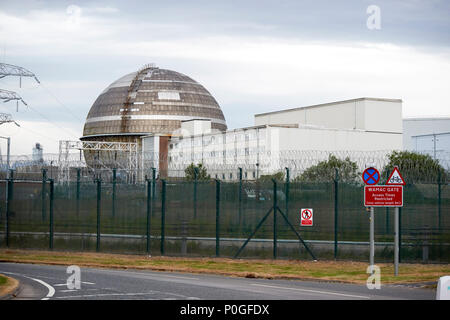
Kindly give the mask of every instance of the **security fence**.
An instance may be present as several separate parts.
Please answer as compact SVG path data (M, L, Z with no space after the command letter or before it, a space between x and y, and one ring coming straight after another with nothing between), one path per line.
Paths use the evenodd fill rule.
M152 153L139 153L136 157L136 161L131 168L128 161L119 161L130 157L122 155L115 161L115 157L109 158L107 162L100 157L86 161L83 152L64 154L64 158L58 154L44 154L40 160L34 160L32 155L11 156L10 163L10 168L14 169L14 177L19 180L41 180L43 170L48 179L52 179L57 183L67 183L79 181L91 181L98 179L111 182L115 178L120 183L144 183L146 178L152 178L154 168L158 169L157 175L161 178L174 180L186 178L186 170L191 163L197 165L201 163L207 171L211 178L229 182L239 180L238 168L242 168L242 179L247 180L257 180L261 177L278 173L284 175L285 169L289 167L291 180L298 179L305 181L311 180L310 176L302 177L309 169L332 159L337 159L355 167L354 172L361 173L367 165L375 166L381 170L389 165L393 150L363 151L355 151L286 150L275 152L262 151L254 155L236 155L225 158L201 153L201 157L193 159L179 158L169 155L163 155ZM416 171L420 168L420 180L416 176L408 182L420 182L435 183L437 179L437 170L433 166L423 165L413 157L407 159L395 158L402 161L402 169ZM438 158L429 158L439 164L443 170L450 171L450 152L440 152ZM4 160L0 158L0 179L8 179L7 166ZM328 174L312 177L314 181L321 179L329 180ZM361 175L357 174L358 180Z
M369 261L369 213L363 205L363 187L362 183L342 181L338 171L334 179L326 181L307 181L290 179L288 170L282 179L269 179L246 180L240 175L239 181L168 179L157 179L157 175L148 175L145 183L125 183L116 178L111 180L78 180L64 184L57 184L46 174L35 180L22 180L15 175L0 181L0 247L46 249L70 251L90 251L178 256L215 256L237 258L323 259L343 259ZM435 182L408 184L404 191L404 206L400 211L400 261L429 262L450 262L450 184L441 177ZM393 261L394 241L394 208L375 208L376 261ZM302 208L313 208L313 226L300 226L300 212Z

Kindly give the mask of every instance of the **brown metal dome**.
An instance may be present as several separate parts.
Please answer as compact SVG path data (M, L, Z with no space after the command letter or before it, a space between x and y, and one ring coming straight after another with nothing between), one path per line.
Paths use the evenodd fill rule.
M88 114L84 127L82 140L121 141L135 141L136 137L151 134L162 134L169 135L181 127L181 121L195 119L211 119L212 129L225 131L227 128L224 116L216 100L202 85L185 75L174 71L158 68L152 65L147 65L140 70L126 75L114 82L101 93L92 106Z

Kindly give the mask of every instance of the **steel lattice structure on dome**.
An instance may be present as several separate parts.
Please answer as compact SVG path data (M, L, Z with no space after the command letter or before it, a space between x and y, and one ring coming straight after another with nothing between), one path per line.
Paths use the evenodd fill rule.
M97 170L107 170L112 172L113 169L122 169L127 171L130 175L130 181L136 181L138 174L139 167L138 158L138 144L135 142L117 142L95 141L71 141L63 140L59 142L59 153L58 162L59 166L58 179L59 183L67 183L71 181L70 174L70 169L72 168L87 167L95 172ZM114 160L114 163L106 163L103 157L94 158L94 161L87 165L83 154L85 151L101 153L112 153L118 156L119 159ZM79 161L74 162L71 156L71 150L77 150L79 153Z

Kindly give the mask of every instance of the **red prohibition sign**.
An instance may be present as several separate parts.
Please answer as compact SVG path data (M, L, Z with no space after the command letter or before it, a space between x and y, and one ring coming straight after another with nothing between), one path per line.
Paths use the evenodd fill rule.
M312 215L311 211L306 209L307 210L303 210L302 213L302 218L306 220L307 220L311 219Z
M370 167L366 169L365 169L362 175L363 180L365 184L370 185L374 185L378 183L380 179L380 175L379 171L375 168L374 167Z

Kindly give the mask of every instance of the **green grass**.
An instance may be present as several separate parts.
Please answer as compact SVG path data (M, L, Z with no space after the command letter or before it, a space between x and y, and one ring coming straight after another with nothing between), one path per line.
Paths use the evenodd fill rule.
M3 286L7 284L8 280L7 278L1 275L0 276L0 286Z
M340 261L322 261L314 262L310 260L255 260L212 258L185 258L163 257L149 257L141 255L120 255L99 253L59 252L16 250L0 250L0 261L46 264L69 265L75 264L81 267L96 267L150 270L176 272L219 274L240 277L262 278L273 279L277 278L292 279L300 279L343 282L364 284L368 276L366 272L368 265L362 262ZM395 277L393 264L377 264L381 269L381 277L382 283L416 283L437 281L440 277L450 273L450 265L446 264L437 265L429 264L425 265L419 264L400 264L399 276Z

